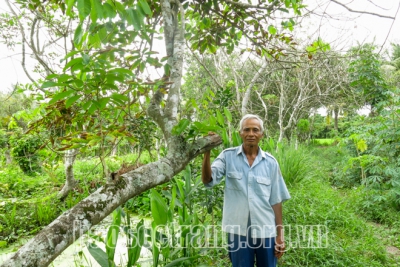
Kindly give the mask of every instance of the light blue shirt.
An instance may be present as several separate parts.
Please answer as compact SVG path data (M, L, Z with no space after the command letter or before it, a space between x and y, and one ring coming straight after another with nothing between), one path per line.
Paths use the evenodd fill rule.
M263 151L259 148L258 155L250 168L247 158L242 149L242 146L225 149L214 161L211 166L212 172L212 181L204 186L208 187L212 187L220 183L223 177L226 177L225 182L223 216L222 227L223 231L230 233L242 235L246 235L248 220L250 215L252 236L258 238L268 238L276 236L276 230L275 215L272 206L283 201L290 199L290 195L288 191L280 171L279 164L273 156Z

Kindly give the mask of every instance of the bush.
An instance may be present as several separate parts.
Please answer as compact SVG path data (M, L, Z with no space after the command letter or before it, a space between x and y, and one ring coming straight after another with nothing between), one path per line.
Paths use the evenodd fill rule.
M11 153L14 159L18 164L23 172L29 175L32 175L37 172L40 172L41 169L40 164L39 157L37 152L42 144L42 140L38 136L34 135L25 135L19 132L17 132L10 137Z

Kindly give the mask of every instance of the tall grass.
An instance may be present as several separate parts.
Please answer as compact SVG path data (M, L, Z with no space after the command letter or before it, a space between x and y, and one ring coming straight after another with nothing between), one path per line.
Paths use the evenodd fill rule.
M313 166L312 151L307 146L299 145L297 148L291 145L284 143L276 143L271 139L265 140L260 144L261 148L274 156L278 162L280 166L281 171L287 185L292 186L305 180L310 179L318 175L318 169Z
M289 243L289 249L283 258L280 266L330 266L335 267L362 266L375 267L382 266L393 267L398 266L395 260L387 255L385 248L381 241L375 234L376 229L365 220L357 215L352 200L342 196L340 192L331 187L328 182L315 178L307 183L297 184L289 190L293 198L284 203L284 224L292 230L286 238Z

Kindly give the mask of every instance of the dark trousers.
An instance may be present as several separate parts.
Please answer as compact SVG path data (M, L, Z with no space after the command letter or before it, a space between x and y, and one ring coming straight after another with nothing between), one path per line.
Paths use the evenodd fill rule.
M255 261L257 267L276 267L277 259L274 254L275 238L251 238L251 223L249 215L248 223L248 227L247 236L243 236L234 234L228 234L228 247L229 257L232 263L232 267L254 267Z
M231 234L228 234L228 245L229 257L232 263L232 267L254 267L255 261L257 267L276 267L277 259L274 254L274 250L275 238L252 238L248 236L243 236Z

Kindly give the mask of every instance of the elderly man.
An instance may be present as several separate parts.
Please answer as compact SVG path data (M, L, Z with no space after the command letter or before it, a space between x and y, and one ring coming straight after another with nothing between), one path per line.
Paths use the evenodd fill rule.
M229 256L233 267L253 267L255 262L257 267L275 267L278 260L283 254L285 249L282 221L282 202L289 199L290 197L277 162L275 158L262 150L258 145L263 136L263 122L257 115L247 114L240 120L240 135L243 141L241 146L224 150L210 166L210 151L204 154L202 170L202 180L206 187L212 187L220 183L224 175L226 177L225 182L223 217L222 227L224 231L228 233L228 240Z

